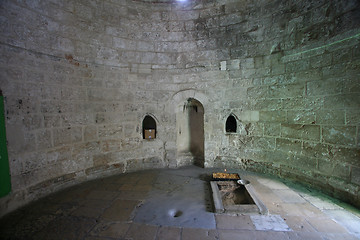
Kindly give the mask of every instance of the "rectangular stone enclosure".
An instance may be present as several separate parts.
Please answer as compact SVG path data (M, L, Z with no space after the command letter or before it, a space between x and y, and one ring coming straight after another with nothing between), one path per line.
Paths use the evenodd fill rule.
M212 181L210 182L213 195L213 199L216 213L229 213L252 214L267 214L268 211L266 207L257 196L254 188L250 185L248 181L244 180L239 180L235 181L232 180L228 181Z

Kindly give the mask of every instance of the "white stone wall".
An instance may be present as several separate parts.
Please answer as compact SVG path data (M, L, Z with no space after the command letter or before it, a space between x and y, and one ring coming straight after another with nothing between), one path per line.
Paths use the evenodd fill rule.
M359 4L355 1L277 1L199 0L186 3L158 3L128 0L124 1L59 1L15 1L5 0L0 3L1 28L0 41L1 58L0 87L5 98L7 136L12 183L12 194L0 200L0 212L5 213L29 201L71 184L106 175L151 168L178 167L177 146L176 111L189 97L198 100L204 108L205 167L237 167L298 179L321 188L355 204L359 203L360 168L359 157L359 42ZM148 113L155 118L157 125L157 139L150 141L142 139L142 120ZM225 135L225 122L230 113L237 117L238 133Z

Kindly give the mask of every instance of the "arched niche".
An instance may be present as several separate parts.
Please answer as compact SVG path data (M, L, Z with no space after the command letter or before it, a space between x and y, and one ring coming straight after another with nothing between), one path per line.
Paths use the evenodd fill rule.
M193 164L204 168L204 108L202 104L197 100L193 98L188 98L182 105L182 111L177 113L177 148L178 164L179 166Z
M231 115L229 115L226 121L225 125L225 129L226 133L236 133L237 131L237 122L235 116Z
M143 120L142 125L143 140L144 139L155 139L156 137L156 129L157 131L156 123L155 119L151 116L150 115L146 115Z

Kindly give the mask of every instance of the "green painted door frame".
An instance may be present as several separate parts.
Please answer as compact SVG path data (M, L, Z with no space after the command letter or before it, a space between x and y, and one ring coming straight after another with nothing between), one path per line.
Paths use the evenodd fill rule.
M4 104L4 99L2 95L2 91L0 89L0 197L2 197L8 194L11 190L11 179L9 169L9 165L7 148L6 133L5 125Z

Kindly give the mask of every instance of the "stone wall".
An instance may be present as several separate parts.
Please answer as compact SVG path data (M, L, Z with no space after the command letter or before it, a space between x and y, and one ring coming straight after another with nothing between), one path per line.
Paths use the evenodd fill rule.
M0 215L51 192L78 182L106 175L150 168L176 167L184 164L177 162L177 141L176 113L189 97L198 100L204 108L205 167L234 167L269 173L311 184L359 206L360 164L359 110L360 96L359 65L360 13L358 1L291 1L199 0L186 3L169 2L96 0L92 1L6 1L1 1L1 23L0 46L1 56L0 87L5 98L7 138L12 182L12 193L0 200ZM142 121L148 113L157 123L157 138L151 141L142 139ZM225 133L225 122L230 113L237 118L237 133Z

